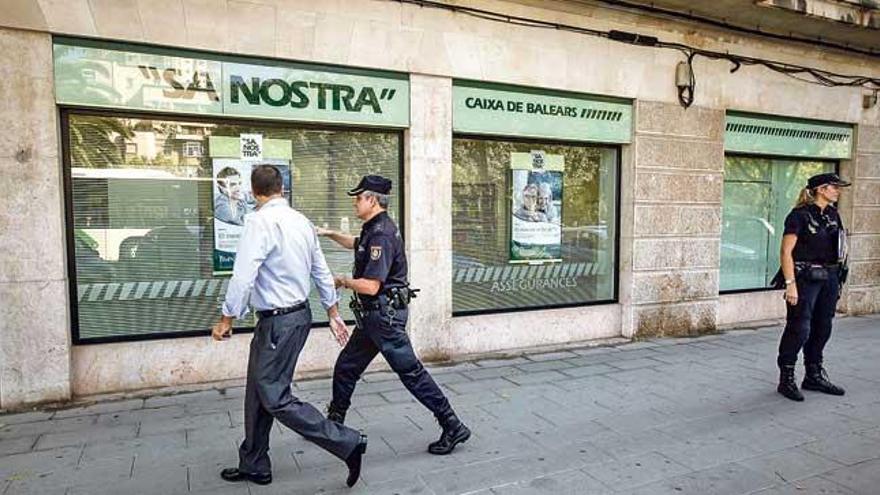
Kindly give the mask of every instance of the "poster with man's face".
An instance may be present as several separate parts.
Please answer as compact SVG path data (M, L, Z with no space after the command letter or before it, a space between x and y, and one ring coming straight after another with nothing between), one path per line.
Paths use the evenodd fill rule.
M253 166L260 164L275 165L281 173L284 181L283 189L285 198L290 202L290 166L288 160L276 159L264 159L259 162L247 161L234 158L213 158L213 165L214 261L214 273L222 273L231 271L234 263L236 249L244 227L246 217L255 211L256 201L251 190L250 177Z
M511 153L512 208L510 254L510 263L524 263L561 261L561 219L564 167L564 157L560 155L547 155L539 151L528 153Z

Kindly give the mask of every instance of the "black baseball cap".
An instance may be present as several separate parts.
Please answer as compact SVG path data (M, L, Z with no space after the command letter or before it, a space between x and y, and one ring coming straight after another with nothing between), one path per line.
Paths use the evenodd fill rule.
M392 181L384 177L377 175L367 175L362 177L362 178L356 187L346 192L350 196L355 196L365 191L370 191L386 195L390 193L392 185Z
M840 187L847 187L851 185L851 183L844 181L836 173L825 173L812 176L808 180L807 187L810 189L814 189L822 186L831 184Z

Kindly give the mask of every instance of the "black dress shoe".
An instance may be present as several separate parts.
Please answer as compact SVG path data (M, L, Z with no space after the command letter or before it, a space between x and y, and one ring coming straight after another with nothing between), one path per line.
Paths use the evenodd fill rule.
M349 474L346 481L347 486L351 487L355 485L359 478L362 464L362 455L366 452L367 442L367 436L362 434L358 444L346 460L346 464L349 470Z
M230 482L249 481L261 485L269 485L272 481L272 477L271 473L248 473L240 471L238 468L227 468L222 470L220 474L223 479Z

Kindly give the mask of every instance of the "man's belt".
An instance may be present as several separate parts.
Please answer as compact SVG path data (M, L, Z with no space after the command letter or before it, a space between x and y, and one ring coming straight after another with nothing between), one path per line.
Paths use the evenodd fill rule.
M261 318L265 318L287 314L298 311L304 309L308 306L308 301L304 301L297 304L283 308L280 308L268 310L257 311L257 315Z

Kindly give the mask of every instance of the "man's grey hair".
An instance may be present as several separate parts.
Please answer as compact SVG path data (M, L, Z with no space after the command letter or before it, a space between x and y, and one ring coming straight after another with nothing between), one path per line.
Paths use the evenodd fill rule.
M367 190L362 193L365 197L371 197L376 198L377 202L382 209L387 209L389 204L389 195L379 193L372 191Z

